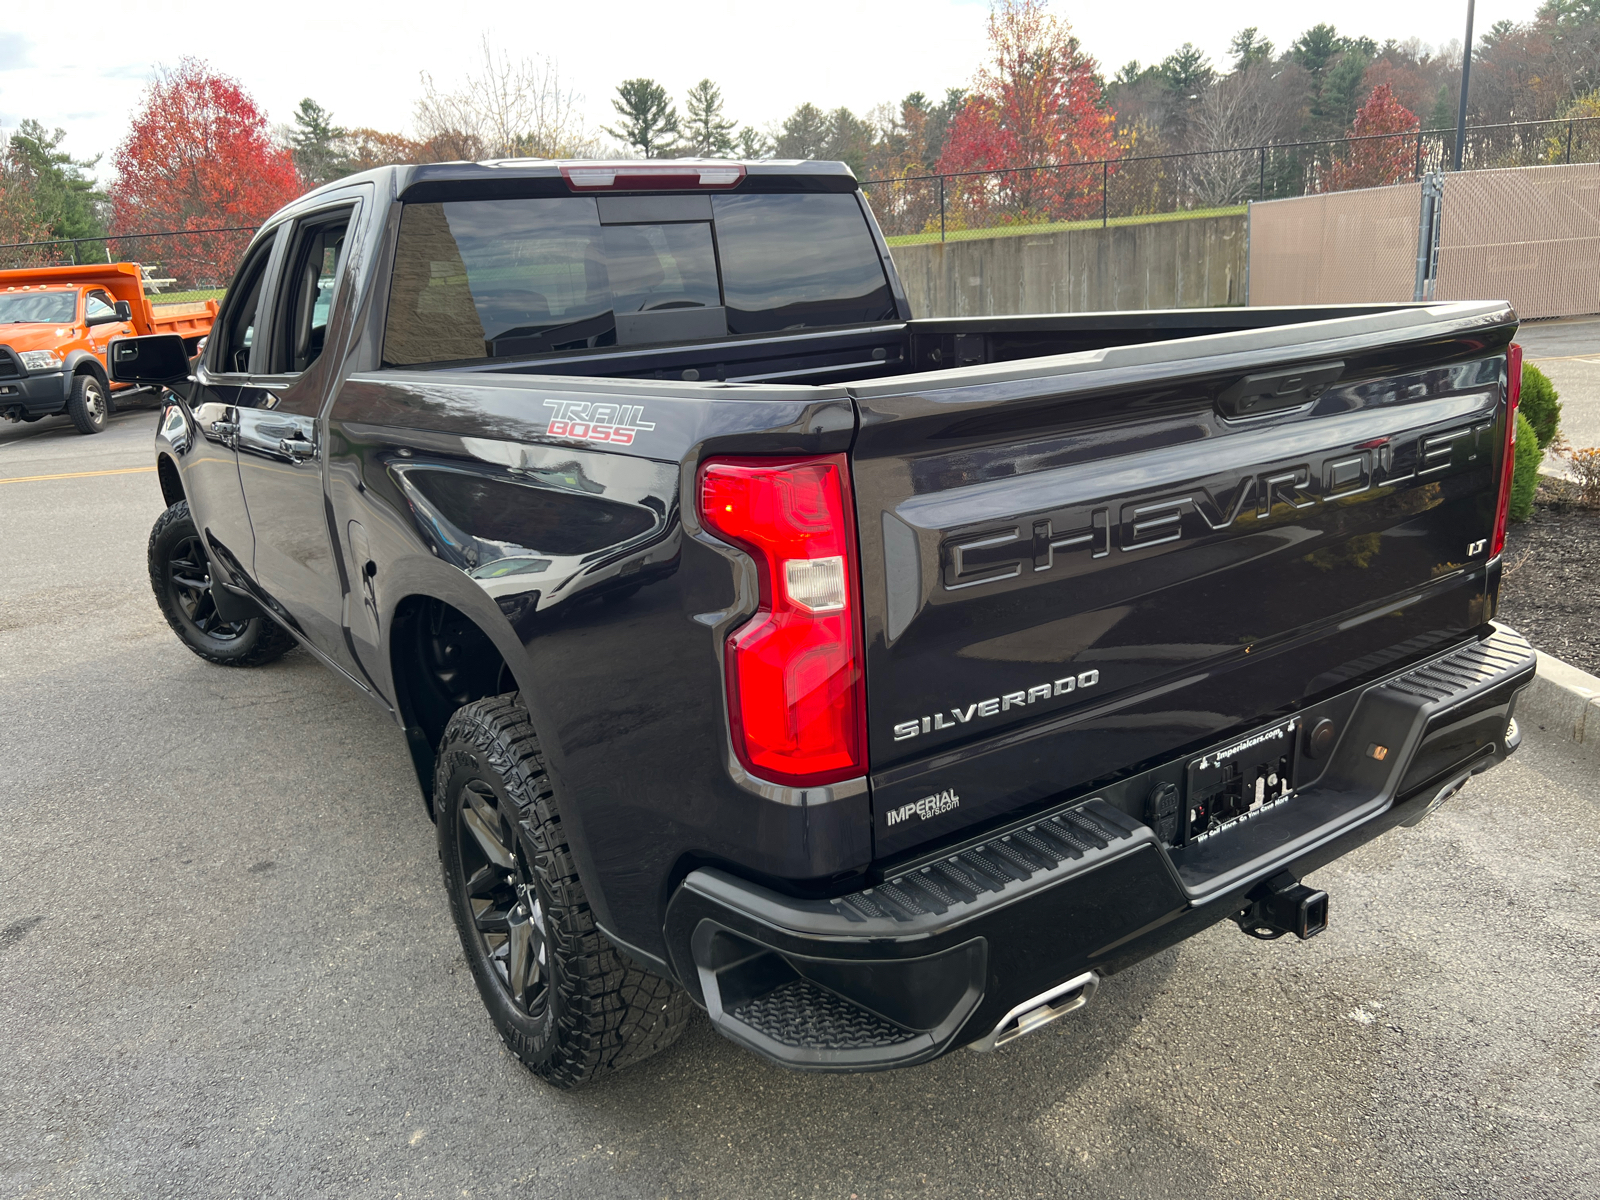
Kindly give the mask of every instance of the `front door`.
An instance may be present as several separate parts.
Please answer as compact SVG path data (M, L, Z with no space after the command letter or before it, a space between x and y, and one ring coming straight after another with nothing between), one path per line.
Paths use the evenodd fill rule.
M237 581L249 573L254 551L254 538L241 487L236 449L242 409L256 403L262 391L251 383L251 369L266 315L265 281L277 238L272 235L259 239L224 304L186 403L194 436L179 465L185 495L211 558L227 576Z
M98 288L90 290L85 299L85 320L87 327L87 339L94 354L104 366L107 361L107 347L112 338L133 335L134 331L130 322L118 319L114 300L108 292Z
M346 233L354 224L355 204L350 201L298 219L289 237L277 281L263 366L251 382L261 392L257 405L240 407L237 439L241 482L255 533L252 575L259 590L278 613L335 665L366 686L344 636L343 608L345 588L329 531L324 482L325 450L319 414L340 357L328 343L335 296L348 267Z

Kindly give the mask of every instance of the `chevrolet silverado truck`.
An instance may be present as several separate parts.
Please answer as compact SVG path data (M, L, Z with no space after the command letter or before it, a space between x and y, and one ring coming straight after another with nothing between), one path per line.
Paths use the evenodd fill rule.
M172 390L154 445L166 510L149 538L150 582L177 637L211 662L257 667L297 645L394 715L434 822L450 908L484 1005L505 1042L537 1075L566 1087L635 1061L671 1042L697 1005L734 1042L788 1067L847 1072L918 1064L960 1047L994 1051L1084 1004L1107 977L1222 920L1262 939L1323 930L1330 901L1301 878L1391 828L1415 822L1518 746L1513 703L1536 669L1527 641L1496 621L1520 367L1515 314L1503 301L913 319L884 240L850 170L835 162L517 162L387 167L319 188L274 216L250 246L196 368L175 336L115 341L113 378Z
M112 384L107 371L106 348L115 337L166 334L180 337L192 355L208 332L219 306L215 299L191 304L154 305L144 292L142 267L134 262L0 271L0 415L9 421L33 422L47 416L67 414L80 434L100 433L117 404L156 398L159 393L142 385Z

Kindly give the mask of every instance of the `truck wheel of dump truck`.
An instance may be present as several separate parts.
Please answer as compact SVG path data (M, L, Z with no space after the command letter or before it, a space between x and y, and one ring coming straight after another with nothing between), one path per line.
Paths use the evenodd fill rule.
M181 501L166 510L156 522L149 538L147 557L150 580L158 605L171 628L191 651L207 661L221 665L250 667L275 661L295 645L293 636L265 615L230 623L219 617L210 589L210 563L186 501Z
M623 958L598 928L573 862L536 733L515 694L480 700L457 710L444 732L436 762L434 797L441 863L452 912L479 994L504 1042L530 1070L558 1088L572 1088L650 1056L675 1041L690 1017L691 1001L678 985Z
M68 401L67 412L79 433L92 434L100 432L105 428L111 408L104 388L93 374L86 373L74 377Z

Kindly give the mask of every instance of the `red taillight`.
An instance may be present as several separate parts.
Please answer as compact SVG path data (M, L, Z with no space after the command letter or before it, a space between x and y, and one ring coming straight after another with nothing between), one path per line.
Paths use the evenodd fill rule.
M858 577L851 487L845 455L802 459L713 458L702 466L699 479L699 515L708 530L752 554L761 577L759 612L727 638L725 657L732 739L738 758L753 774L777 782L805 786L835 782L863 774L866 763L864 672L855 581Z
M1508 370L1506 428L1504 439L1502 473L1493 535L1489 557L1493 559L1501 554L1505 545L1508 515L1515 465L1515 437L1517 411L1519 406L1523 351L1520 345L1513 343L1509 346L1507 357Z
M584 191L603 189L642 190L734 187L745 178L746 169L742 164L712 161L704 162L673 160L667 163L647 164L627 161L576 165L562 165L559 170L571 189Z

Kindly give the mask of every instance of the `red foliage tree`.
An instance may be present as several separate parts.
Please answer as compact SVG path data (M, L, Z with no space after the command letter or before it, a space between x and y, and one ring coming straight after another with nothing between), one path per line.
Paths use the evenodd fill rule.
M1417 118L1395 98L1390 85L1383 83L1373 90L1366 102L1354 117L1348 136L1362 140L1351 141L1348 155L1331 166L1321 190L1332 191L1384 186L1411 178L1415 170L1415 141L1403 135L1417 132L1419 125Z
M204 61L186 56L175 69L158 71L113 162L118 177L110 190L113 235L256 225L303 190L290 153L271 140L265 115L236 80L212 71ZM225 284L249 238L248 233L136 240L122 243L121 252L160 262L162 269L187 285Z
M1084 54L1069 25L1045 11L1047 0L994 0L988 23L990 60L977 76L972 94L954 120L937 167L940 172L1006 171L1001 175L982 176L959 185L961 203L981 215L999 215L1015 220L1070 217L1098 207L1102 173L1096 168L1012 172L1017 167L1079 163L1111 158L1119 152L1114 113L1105 107L1093 59Z

